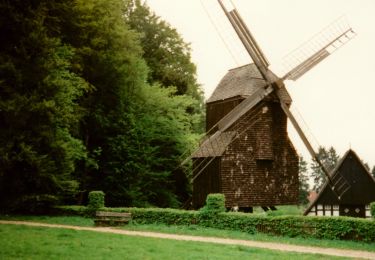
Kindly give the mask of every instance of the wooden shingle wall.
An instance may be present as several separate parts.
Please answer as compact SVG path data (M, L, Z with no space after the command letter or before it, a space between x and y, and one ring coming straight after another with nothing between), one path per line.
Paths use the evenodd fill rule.
M257 105L254 109L261 113L257 117L252 120L257 122L249 128L233 141L221 159L221 174L222 192L225 194L227 207L239 206L240 207L259 206L266 206L288 204L296 204L298 201L298 157L287 135L286 127L287 125L287 119L278 102L264 101ZM251 121L247 122L245 114L232 129L246 129ZM253 110L247 113L254 113Z

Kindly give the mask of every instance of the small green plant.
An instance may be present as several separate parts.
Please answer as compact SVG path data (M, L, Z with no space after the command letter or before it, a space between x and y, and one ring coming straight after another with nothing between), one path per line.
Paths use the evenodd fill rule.
M370 209L371 215L375 220L375 202L373 202L370 204Z
M214 214L225 212L225 196L222 194L218 194L208 194L206 201L206 205L201 209L201 212L205 213Z
M89 201L88 204L87 209L92 213L99 209L99 208L103 208L105 206L104 201L104 199L105 195L103 191L91 191L88 196Z

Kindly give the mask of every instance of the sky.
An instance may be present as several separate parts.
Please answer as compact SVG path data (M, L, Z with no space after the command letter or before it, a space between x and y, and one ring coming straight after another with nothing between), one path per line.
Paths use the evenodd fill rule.
M278 67L285 55L299 46L343 14L357 35L349 42L295 82L285 81L286 86L293 99L293 107L298 110L307 126L312 144L327 147L333 146L341 156L351 147L363 161L373 167L375 163L375 84L372 80L375 70L375 1L369 0L232 0L272 66ZM219 19L218 5L215 0L147 0L147 3L154 12L178 31L191 46L193 62L197 65L198 82L202 85L206 100L210 96L218 83L228 70L238 66L224 42L231 42L233 36L225 28L226 18ZM307 151L290 123L287 130L298 153L309 159ZM234 44L229 49L235 53L234 58L247 60L249 64L252 60L239 51L241 47ZM212 19L219 29L214 28ZM211 14L211 20L206 12Z

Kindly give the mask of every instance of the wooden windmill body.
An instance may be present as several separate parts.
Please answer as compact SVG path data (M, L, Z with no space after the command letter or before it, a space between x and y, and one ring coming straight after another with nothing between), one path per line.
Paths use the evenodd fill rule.
M243 66L230 70L221 81L207 102L206 109L207 113L206 122L207 133L200 146L190 157L193 161L193 207L198 208L204 205L206 197L209 193L223 193L226 198L226 207L250 208L254 206L271 206L297 203L298 195L298 156L287 134L287 118L292 123L311 155L320 165L333 189L339 197L349 188L344 178L340 183L336 183L330 179L329 170L321 163L314 150L289 108L292 100L284 85L284 80L296 80L339 47L352 38L354 34L351 28L342 28L338 34L319 44L319 48L309 55L297 65L293 67L282 77L276 76L269 68L269 63L232 3L229 7L221 0L217 0L254 63Z
M241 117L227 130L209 144L202 146L193 156L194 166L198 165L209 158L215 158L203 171L193 184L193 205L198 208L204 205L207 194L212 193L225 193L227 207L248 208L254 206L268 206L288 204L296 204L298 200L298 156L287 134L287 118L281 107L277 95L271 94L266 96L255 106L248 111ZM208 100L206 107L206 128L210 129L235 107L255 92L260 90L267 84L253 63L229 71L224 77ZM284 93L290 104L291 100L287 93Z

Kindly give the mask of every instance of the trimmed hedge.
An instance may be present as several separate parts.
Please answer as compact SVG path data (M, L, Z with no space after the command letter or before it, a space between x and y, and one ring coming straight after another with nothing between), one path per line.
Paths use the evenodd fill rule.
M86 206L72 205L65 205L63 206L55 206L52 211L51 213L54 215L75 216L92 217L88 210Z
M88 203L87 208L88 214L94 215L97 210L104 207L105 205L104 199L105 195L103 191L90 191L88 195Z
M375 221L367 219L352 218L346 217L320 217L298 216L260 216L242 213L220 213L212 215L203 213L198 211L189 211L172 209L150 208L101 208L99 210L117 212L130 212L132 215L132 222L140 224L188 225L196 225L206 227L247 232L252 234L257 233L263 233L282 236L297 237L307 237L321 239L354 240L369 242L375 242ZM82 206L76 210L81 213ZM68 210L75 210L69 206Z
M224 194L220 194L219 193L215 194L208 194L207 198L206 199L206 205L200 210L202 213L211 214L215 214L226 211L225 204L225 198Z

